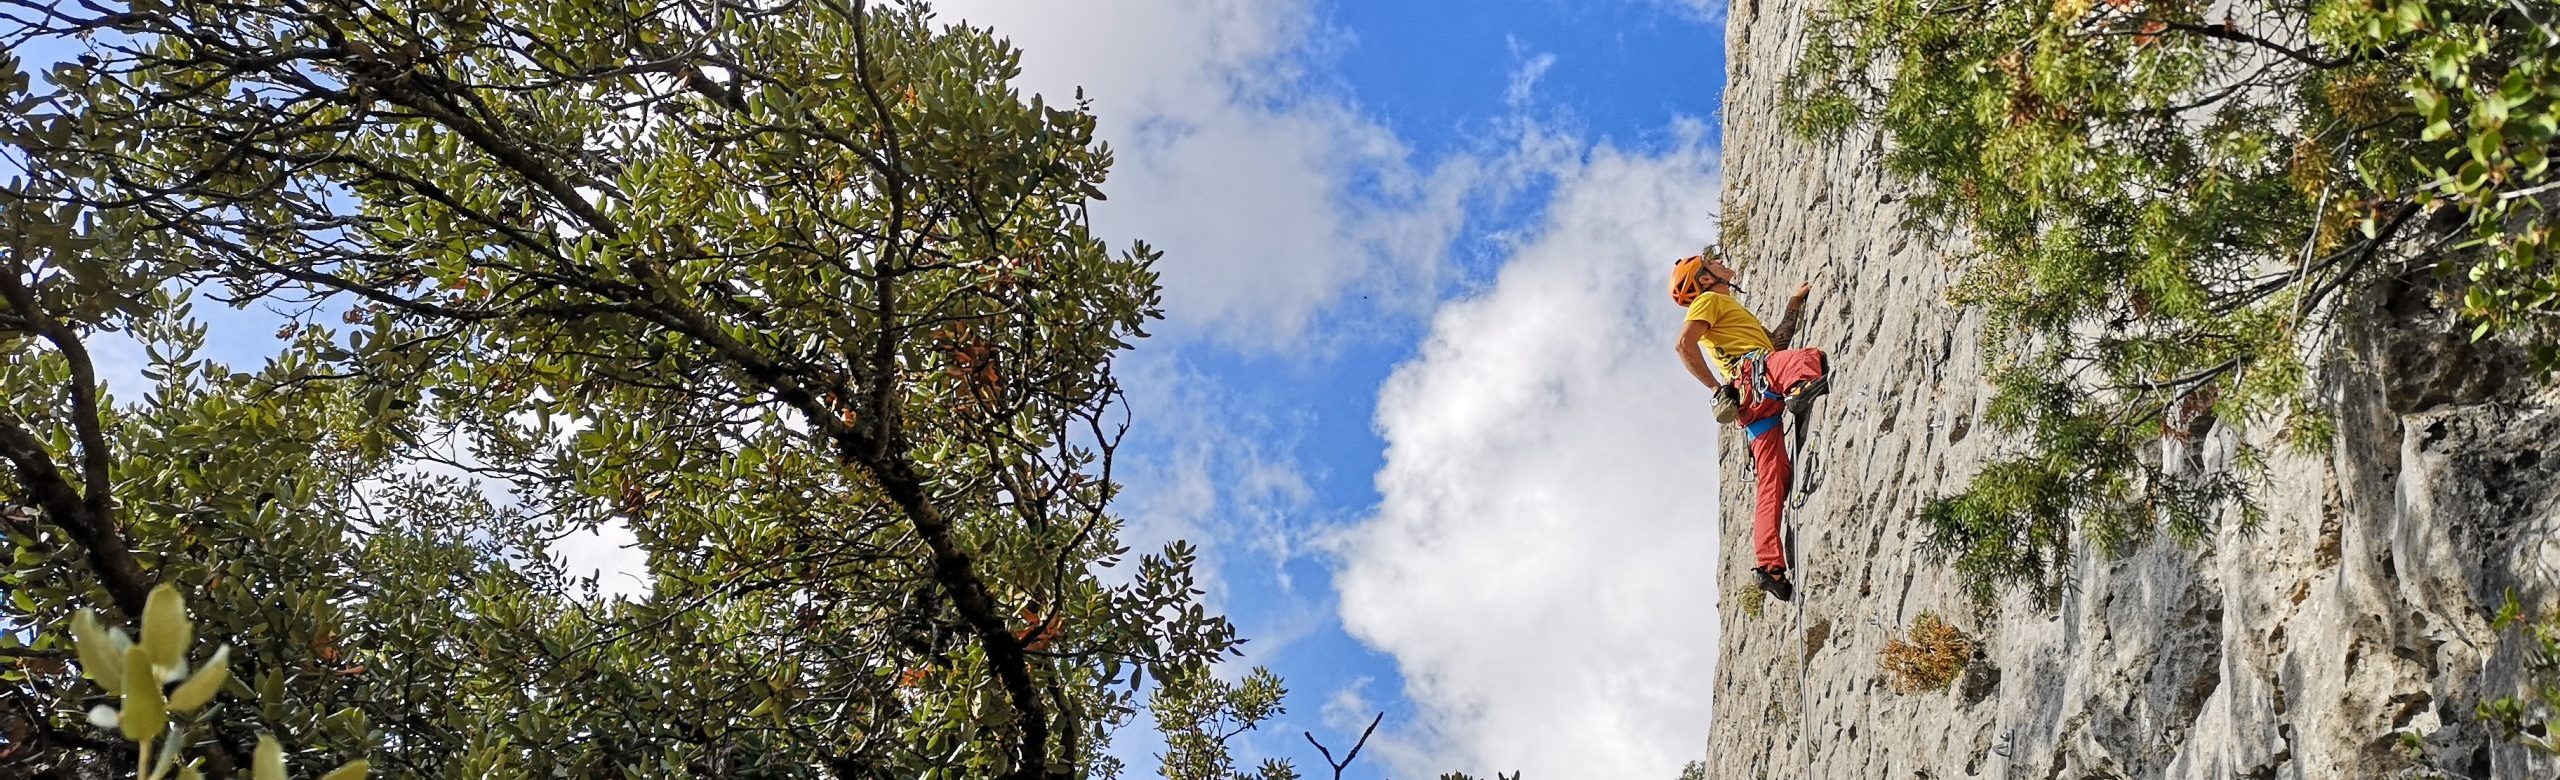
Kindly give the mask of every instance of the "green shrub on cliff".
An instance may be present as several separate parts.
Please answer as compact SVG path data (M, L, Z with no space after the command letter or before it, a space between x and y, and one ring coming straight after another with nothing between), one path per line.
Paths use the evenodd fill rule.
M2525 612L2516 594L2511 591L2493 626L2512 633L2501 650L2521 655L2520 693L2482 702L2475 709L2475 715L2491 726L2502 737L2546 756L2560 756L2560 614L2546 614L2535 620Z
M2510 590L2490 626L2503 634L2496 653L2515 660L2516 690L2508 695L2484 698L2473 707L2471 716L2498 738L2524 748L2527 763L2560 757L2560 614L2527 612L2518 592ZM2465 749L2449 756L2434 732L2410 729L2397 732L2401 750L2417 767L2414 777L2447 778L2477 775L2483 767L2456 765L2479 760L2482 756Z
M1828 0L1817 11L1805 56L1790 76L1790 122L1801 132L1828 138L1870 123L1887 137L1885 167L1922 185L1913 199L1920 230L1963 238L1948 258L1962 277L1950 298L1986 310L1994 336L1986 341L1998 391L1989 422L2023 434L2032 446L1924 512L1934 552L1955 564L1979 598L2015 588L2049 601L2081 540L2117 552L2162 528L2191 539L2229 510L2247 518L2258 453L2243 447L2224 468L2160 455L2162 438L2192 440L2222 423L2277 423L2295 445L2318 446L2332 427L2307 394L2309 367L2361 288L2381 282L2412 285L2462 314L2468 335L2516 343L2548 366L2560 341L2560 262L2554 261L2555 137L2560 137L2560 8L2495 0L2279 0L2253 19L2208 18L2212 5L2194 0Z

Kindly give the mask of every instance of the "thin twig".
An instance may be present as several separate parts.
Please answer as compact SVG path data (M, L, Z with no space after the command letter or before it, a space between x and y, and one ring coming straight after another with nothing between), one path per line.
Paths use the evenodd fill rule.
M2223 26L2153 19L2144 21L2161 23L2164 28L2203 36L2252 45L2275 52L2302 64L2325 70L2353 64L2359 60L2353 55L2324 59L2310 52Z
M1329 749L1316 739L1311 732L1302 732L1306 739L1319 750L1328 765L1332 770L1332 777L1339 780L1347 767L1355 760L1358 753L1383 719L1383 710L1372 721L1359 739L1341 761L1335 762Z
M2531 196L2560 187L2560 181L2554 181L2531 188L2505 193L2500 196L2501 201L2510 200Z

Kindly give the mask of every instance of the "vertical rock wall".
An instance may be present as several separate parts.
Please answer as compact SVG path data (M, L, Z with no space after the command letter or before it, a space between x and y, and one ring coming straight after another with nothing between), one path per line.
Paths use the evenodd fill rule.
M1730 10L1725 128L1726 208L1749 305L1768 311L1800 280L1816 285L1801 344L1833 351L1833 394L1814 411L1813 493L1796 515L1800 589L1795 604L1769 601L1750 614L1748 490L1727 480L1722 505L1722 647L1708 757L1713 778L2349 778L2414 776L2400 731L2428 733L2425 764L2463 777L2554 778L2560 766L2489 738L2470 716L2480 698L2513 692L2519 658L2489 626L2489 611L2511 587L2549 607L2560 564L2560 415L2492 356L2474 355L2413 290L2370 290L2355 304L2370 314L2333 339L2319 382L2341 429L2333 448L2281 459L2263 499L2271 517L2255 529L2225 528L2201 548L2162 542L2118 560L2083 560L2073 589L2050 611L2012 603L1989 615L1972 612L1948 575L1920 555L1916 511L1931 498L1950 493L2011 442L1977 424L1990 393L1982 375L1980 320L1943 304L1951 275L1937 250L1901 231L1905 188L1877 171L1878 139L1863 134L1833 146L1790 137L1780 124L1780 81L1801 48L1808 0L1737 0ZM1945 692L1897 695L1878 672L1878 650L1924 610L1946 616L1984 644L1962 678ZM2193 446L2212 468L2239 431L2223 426ZM1738 436L1725 436L1724 463L1743 460Z

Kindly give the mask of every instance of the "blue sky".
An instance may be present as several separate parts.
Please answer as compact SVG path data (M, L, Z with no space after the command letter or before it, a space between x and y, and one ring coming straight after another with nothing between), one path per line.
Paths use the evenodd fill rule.
M1133 546L1181 536L1204 545L1214 598L1252 640L1231 673L1266 664L1289 680L1288 713L1249 740L1243 756L1283 755L1326 777L1302 730L1342 750L1379 711L1386 722L1346 777L1435 777L1443 771L1525 771L1529 777L1669 778L1704 751L1715 636L1714 436L1670 348L1678 317L1658 288L1667 262L1712 238L1723 49L1721 5L1667 0L1316 2L1308 0L1136 0L1065 4L1025 0L945 0L943 19L993 26L1025 49L1024 88L1057 96L1085 88L1119 157L1096 226L1117 242L1140 237L1162 248L1169 320L1122 363L1138 425L1124 460ZM1148 777L1156 742L1134 730L1117 749Z
M1095 222L1116 245L1140 238L1161 248L1169 319L1120 363L1138 425L1123 456L1130 544L1144 551L1178 536L1201 544L1213 598L1252 640L1230 674L1266 664L1289 681L1288 712L1241 745L1242 765L1284 755L1311 777L1330 776L1300 732L1311 732L1341 753L1376 712L1386 720L1346 778L1433 778L1445 771L1525 771L1529 778L1662 778L1703 754L1716 643L1715 446L1704 402L1669 350L1679 319L1659 289L1667 262L1712 238L1724 50L1721 4L1712 0L1096 0L943 0L943 20L993 26L1025 49L1024 89L1061 97L1083 88L1119 158ZM624 530L570 538L564 553L606 572L643 567ZM1159 743L1141 727L1115 746L1139 777L1152 776ZM257 317L206 303L197 312L254 334ZM102 342L105 363L139 365L131 345ZM221 357L245 362L264 352L226 342Z

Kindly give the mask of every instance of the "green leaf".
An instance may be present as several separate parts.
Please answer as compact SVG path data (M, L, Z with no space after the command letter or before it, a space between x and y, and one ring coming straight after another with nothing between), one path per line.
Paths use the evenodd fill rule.
M168 705L170 710L180 713L192 713L209 701L228 679L227 658L230 649L227 645L218 649L211 659L170 695Z
M262 715L271 721L279 720L283 717L284 693L284 678L280 670L270 668L259 675L257 693Z
M2421 28L2425 20L2425 3L2421 0L2402 0L2393 9L2394 20L2405 30L2415 30Z
M137 646L127 650L126 679L132 683L125 688L119 715L119 730L130 740L146 744L159 735L166 725L166 703L161 686L152 680L151 663L144 648Z
M253 765L253 780L287 780L286 765L283 758L281 745L270 735L261 734L254 754Z
M93 610L82 609L74 616L72 627L75 647L83 674L111 694L121 694L122 688L124 661L120 648L110 641L108 632L101 627Z
M2459 83L2461 71L2465 62L2464 51L2459 47L2447 43L2433 48L2427 62L2430 74L2438 83L2453 85Z
M178 764L183 740L177 738L159 739L159 750L148 777L154 780L168 776L170 770Z
M363 780L369 771L369 759L357 759L348 762L322 776L319 780Z
M2468 146L2474 161L2486 165L2494 163L2503 144L2503 136L2499 130L2492 128L2473 135Z
M2456 176L2454 184L2459 191L2466 193L2478 190L2486 183L2488 172L2487 166L2477 159L2463 164Z
M2504 594L2504 598L2492 621L2492 630L2503 631L2523 623L2524 616L2521 600L2516 590L2510 588Z
M193 626L186 613L182 599L172 585L164 582L151 591L146 605L142 629L141 646L148 654L153 671L142 678L167 682L184 674L187 650L192 640Z

